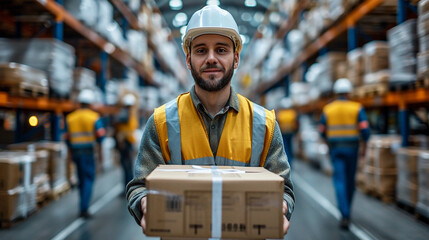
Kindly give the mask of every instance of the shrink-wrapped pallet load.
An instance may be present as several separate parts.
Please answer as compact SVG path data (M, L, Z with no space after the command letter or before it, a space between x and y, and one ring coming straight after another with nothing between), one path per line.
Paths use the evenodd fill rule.
M421 214L427 218L429 218L429 153L427 152L421 152L418 157L418 166L417 164L418 172L418 199L416 207L417 213Z

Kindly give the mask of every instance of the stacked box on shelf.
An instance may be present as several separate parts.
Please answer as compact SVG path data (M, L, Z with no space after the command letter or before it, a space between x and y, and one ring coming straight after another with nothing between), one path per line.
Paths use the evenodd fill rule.
M89 69L82 67L78 67L74 69L73 74L73 85L72 89L71 98L72 100L77 101L77 97L82 90L85 89L92 89L92 90L96 88L96 76L95 72Z
M423 150L416 148L399 148L397 154L396 158L398 177L396 187L396 200L406 205L414 208L416 206L418 198L418 170L417 166L418 162L418 156Z
M349 79L355 87L361 86L363 82L363 78L365 73L364 62L364 57L363 52L361 48L357 48L347 53L348 72L347 75Z
M0 62L14 62L27 65L34 68L45 71L48 76L49 85L52 95L62 97L66 97L70 94L72 83L72 79L75 61L75 57L74 48L63 42L53 39L12 39L0 38L0 58Z
M363 49L364 51L364 59L365 69L364 84L372 84L387 83L390 77L389 68L389 46L387 42L381 41L373 41L364 45Z
M0 63L0 90L4 90L8 91L10 95L29 96L37 97L44 96L48 96L49 92L49 88L48 83L47 76L45 72L31 67L26 65L10 62L8 63Z
M8 152L0 152L0 221L13 221L19 218L26 217L32 212L36 210L36 194L37 186L33 183L32 172L32 164L35 160L34 155L16 152Z
M98 8L97 1L95 0L64 0L63 5L65 9L77 19L79 20L85 24L90 27L94 27L97 23L98 17Z
M417 32L419 40L419 51L417 59L417 73L419 78L425 78L429 77L429 0L421 0L418 5L418 13Z
M397 173L395 157L395 151L399 148L401 141L401 137L394 135L373 135L367 143L367 150L365 160L365 164L363 170L366 177L365 180L365 190L383 198L389 199L394 197L395 191Z
M70 184L67 178L67 171L69 171L67 165L67 148L64 142L58 142L42 141L39 142L12 144L8 146L9 149L18 150L26 150L30 144L34 144L35 150L45 150L49 152L48 169L47 173L48 173L50 183L51 191L51 196L56 197L60 193L64 192L70 188Z
M417 166L418 170L418 198L416 206L416 211L422 215L428 218L429 218L429 152L421 152L418 157L418 162Z
M387 36L389 45L389 60L391 76L390 77L390 83L406 83L413 82L417 80L416 72L417 66L416 56L418 51L417 37L416 30L416 25L417 21L415 19L411 19L391 29L387 32Z
M328 94L332 92L332 88L333 84L337 79L347 77L347 57L346 53L340 52L331 52L319 57L317 60L321 67L321 75L317 82L317 87L320 91L321 94Z

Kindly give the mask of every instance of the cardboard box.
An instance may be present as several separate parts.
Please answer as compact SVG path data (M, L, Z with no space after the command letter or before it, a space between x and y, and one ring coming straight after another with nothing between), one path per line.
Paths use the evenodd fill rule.
M6 191L17 187L31 184L33 181L32 176L32 172L31 166L35 159L34 156L25 153L13 152L8 152L0 152L0 191Z
M6 191L0 191L0 220L4 220L11 221L21 217L27 217L29 213L30 213L36 210L36 195L37 185L33 184L26 187L18 187L14 189Z
M146 218L147 224L146 235L151 236L197 238L208 238L212 237L223 238L259 239L266 238L283 238L283 221L282 208L284 185L284 179L277 175L259 167L232 167L228 166L204 167L185 165L159 165L146 179L148 191L147 213Z

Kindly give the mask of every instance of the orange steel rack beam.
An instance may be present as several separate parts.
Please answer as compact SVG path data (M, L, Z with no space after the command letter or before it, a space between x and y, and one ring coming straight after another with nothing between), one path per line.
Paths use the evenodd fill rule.
M56 16L58 20L63 21L72 28L88 39L100 48L116 59L120 62L125 66L135 69L139 74L141 76L146 80L148 84L156 85L153 80L151 75L146 72L142 64L134 59L127 53L115 46L111 43L107 41L95 32L85 26L81 23L63 8L63 7L52 0L33 0L39 3L43 6L49 11Z
M384 1L382 0L367 0L359 5L353 10L341 21L337 24L332 27L324 33L317 39L307 46L305 50L290 64L283 66L272 79L265 82L257 86L250 92L250 96L258 94L262 94L263 92L271 87L281 80L284 76L291 72L313 55L342 33L347 30L347 27L352 26L360 19L370 12L378 6Z
M400 109L407 109L407 105L414 104L429 104L429 89L425 88L417 88L419 89L405 91L395 92L388 92L386 95L361 98L352 98L352 100L362 103L366 108L377 107L383 107L385 106L390 107L394 107L396 106ZM302 106L297 107L300 111L304 113L308 113L317 111L321 111L326 104L333 98L324 98L314 101Z
M70 112L78 108L79 104L68 100L56 99L49 98L45 97L36 98L30 97L10 96L7 92L0 92L0 108L17 109L24 109L38 111L52 111L58 113ZM120 110L114 106L107 106L96 104L93 106L94 110L104 114L113 114L118 112Z

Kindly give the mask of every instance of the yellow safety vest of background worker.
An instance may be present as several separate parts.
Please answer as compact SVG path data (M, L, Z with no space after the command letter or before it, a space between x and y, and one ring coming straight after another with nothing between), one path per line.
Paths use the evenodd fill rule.
M276 118L279 124L280 129L282 133L283 141L285 150L288 158L289 163L292 167L293 158L294 156L293 149L293 137L297 132L299 127L298 114L292 107L293 104L291 98L282 98L280 102L276 112Z
M289 220L294 207L294 198L293 187L290 176L290 169L283 147L280 129L275 119L275 114L252 102L235 92L231 85L231 81L234 71L238 66L242 44L237 25L231 14L217 6L209 5L194 13L189 21L183 43L187 66L191 72L195 82L189 93L186 93L158 108L146 123L135 167L135 177L127 186L128 210L145 232L146 220L146 185L145 178L160 164L190 164L213 165L260 166L281 176L284 180L283 208L278 210L283 212L283 232L286 233L289 226Z
M116 146L119 152L120 156L120 162L123 170L124 180L124 188L128 182L132 180L133 176L133 167L136 154L134 147L136 140L134 133L138 126L137 99L135 95L131 93L127 93L121 98L120 103L123 107L120 112L116 116L114 120Z

